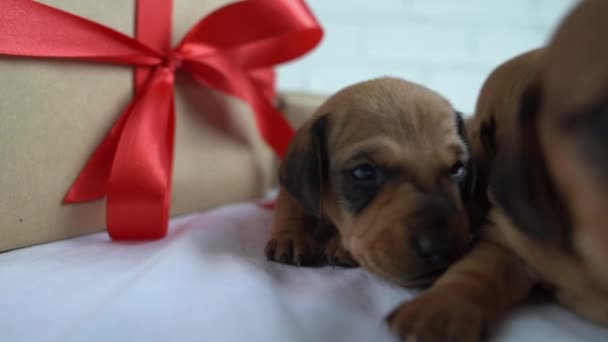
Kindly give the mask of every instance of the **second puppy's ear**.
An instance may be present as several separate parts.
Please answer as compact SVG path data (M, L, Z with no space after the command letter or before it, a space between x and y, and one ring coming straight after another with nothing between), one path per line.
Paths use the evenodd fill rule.
M494 172L490 181L496 201L509 216L517 228L531 237L552 245L567 247L569 231L569 218L563 202L557 192L547 167L539 141L538 118L540 104L542 100L540 88L536 85L527 89L521 98L517 129L512 145L505 147L504 151L499 152L494 168Z
M328 114L320 116L313 121L305 124L296 134L293 139L279 170L279 182L300 204L309 214L317 217L321 217L320 198L322 193L322 189L327 185L329 166L326 141L327 139Z

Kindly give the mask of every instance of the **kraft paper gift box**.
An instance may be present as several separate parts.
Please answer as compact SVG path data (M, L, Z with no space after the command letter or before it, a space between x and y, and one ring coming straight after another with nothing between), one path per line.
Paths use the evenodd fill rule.
M134 96L133 67L128 65L102 64L79 61L0 56L0 251L72 237L106 229L106 200L66 205L62 204L62 200L87 161ZM175 89L175 139L172 176L170 216L174 216L260 196L275 182L277 159L258 131L251 107L240 99L200 85L189 76L177 70ZM134 37L136 1L46 0L40 2L112 28L129 36ZM233 1L217 0L174 0L173 5L172 47L178 43L190 28L205 15ZM7 34L0 23L0 39Z

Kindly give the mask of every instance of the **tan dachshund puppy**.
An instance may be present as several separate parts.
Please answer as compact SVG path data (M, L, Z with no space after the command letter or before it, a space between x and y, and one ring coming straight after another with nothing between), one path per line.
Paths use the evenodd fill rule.
M428 284L452 262L462 255L472 241L469 220L463 201L472 191L474 174L462 119L446 99L426 88L397 78L380 78L347 87L328 99L298 131L280 168L280 188L271 236L266 248L266 255L271 260L294 265L317 265L327 263L348 266L360 265L383 278L405 286Z
M582 3L567 19L554 36L544 59L540 72L540 82L532 87L525 98L527 117L518 127L521 143L514 146L499 162L497 169L502 170L495 177L495 192L497 201L518 227L537 241L571 257L582 272L589 273L608 290L608 45L608 1L590 0ZM513 188L517 191L508 191L505 187Z
M588 0L580 3L561 25L545 50L537 50L511 60L494 71L483 87L474 118L469 122L474 158L485 172L480 178L490 182L489 194L492 205L481 239L469 254L456 263L424 294L412 302L402 305L389 316L391 326L404 340L418 338L425 341L476 341L482 339L487 328L495 325L507 310L528 296L535 285L550 288L557 302L592 321L608 325L608 279L605 263L608 252L608 78L608 47L604 39L608 34L608 1Z

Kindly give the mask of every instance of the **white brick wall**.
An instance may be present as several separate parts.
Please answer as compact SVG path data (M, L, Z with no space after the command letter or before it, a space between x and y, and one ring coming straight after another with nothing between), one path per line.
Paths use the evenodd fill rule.
M336 0L307 0L310 6L326 30L324 40L314 52L299 60L279 68L279 85L280 89L332 93L351 83L383 75L396 75L429 86L449 98L458 109L468 113L472 112L479 89L486 76L499 63L519 53L542 44L547 40L556 24L577 0Z

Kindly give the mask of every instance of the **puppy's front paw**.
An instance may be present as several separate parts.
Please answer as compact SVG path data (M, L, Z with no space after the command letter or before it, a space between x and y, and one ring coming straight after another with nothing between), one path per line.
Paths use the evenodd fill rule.
M335 266L348 267L357 267L359 266L355 259L352 256L350 252L343 247L340 236L337 234L326 243L324 250L325 259L329 265Z
M424 294L410 302L404 303L395 309L387 318L390 329L403 341L414 341L437 342L449 341L458 342L473 342L482 341L486 338L487 321L482 309L463 298L456 298L458 293L430 293Z
M308 234L304 232L283 232L272 237L268 242L265 248L265 254L268 260L290 265L305 266L315 266L319 264L322 254L322 248L321 244Z

